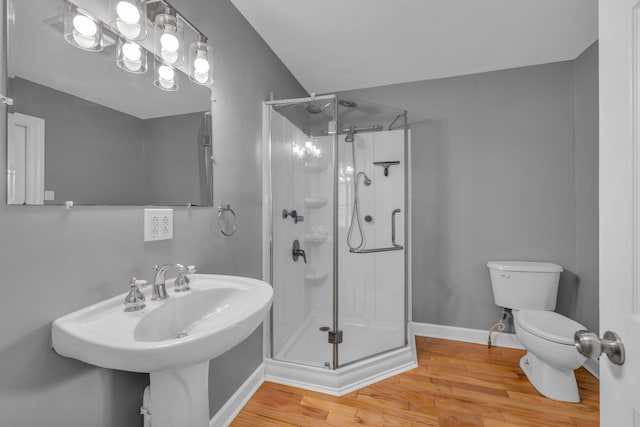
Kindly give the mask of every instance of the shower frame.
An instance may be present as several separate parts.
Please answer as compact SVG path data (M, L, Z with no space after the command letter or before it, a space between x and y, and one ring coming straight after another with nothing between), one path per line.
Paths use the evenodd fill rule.
M333 168L332 185L333 197L332 214L333 218L331 255L333 260L332 279L332 328L328 334L339 339L334 339L332 371L358 364L362 361L389 354L405 348L411 350L409 334L411 286L409 253L410 249L410 181L410 148L408 119L406 110L395 118L390 126L384 128L384 130L394 130L404 128L404 183L404 257L404 338L402 346L388 349L380 353L370 354L364 358L340 364L339 355L340 336L339 295L339 252L338 248L339 236L338 213L339 159L339 138L346 132L339 128L339 96L335 94L300 98L274 100L272 95L270 100L263 102L263 255L263 279L273 284L273 238L272 231L273 217L272 202L273 198L271 164L271 115L275 106L283 106L325 100L333 103L333 121L336 125L332 140L332 149L331 164ZM263 352L266 358L273 360L274 355L273 306L263 332L265 338ZM393 127L400 118L404 118L404 125ZM371 128L363 131L379 130ZM296 364L296 362L282 362Z

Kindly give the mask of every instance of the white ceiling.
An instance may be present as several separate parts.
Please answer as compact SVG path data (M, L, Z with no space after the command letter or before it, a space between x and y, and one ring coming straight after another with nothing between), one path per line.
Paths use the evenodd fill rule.
M309 92L323 93L446 77L574 59L597 39L597 0L267 0L231 0L305 88Z

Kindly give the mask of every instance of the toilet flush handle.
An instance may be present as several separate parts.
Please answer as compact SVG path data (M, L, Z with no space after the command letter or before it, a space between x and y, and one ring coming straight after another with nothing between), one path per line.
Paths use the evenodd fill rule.
M503 273L499 275L502 277L505 278L509 279L507 278L510 278L510 274L506 273Z
M606 331L601 340L596 333L586 330L580 330L574 333L574 344L579 353L584 356L595 360L599 358L602 353L606 354L609 359L613 364L620 365L624 364L625 356L624 346L619 335L611 331Z

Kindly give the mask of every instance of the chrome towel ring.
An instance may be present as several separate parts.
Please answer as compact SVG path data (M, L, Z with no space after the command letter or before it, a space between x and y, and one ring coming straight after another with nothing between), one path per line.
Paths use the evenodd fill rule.
M218 205L218 226L222 235L227 236L227 237L232 235L236 232L237 228L237 217L235 213L231 207L229 203L225 205ZM232 220L233 226L231 231L225 231L230 227L225 227L223 223L223 216L224 212L229 212L232 216ZM229 217L229 215L226 216Z

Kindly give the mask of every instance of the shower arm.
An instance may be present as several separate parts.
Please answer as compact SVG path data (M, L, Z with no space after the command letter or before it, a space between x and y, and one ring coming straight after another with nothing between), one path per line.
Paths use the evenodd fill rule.
M353 134L357 133L374 132L378 132L383 130L385 128L381 125L373 125L366 127L355 127L347 128L340 130L338 130L338 134L341 135L352 133ZM336 132L330 132L324 129L321 132L322 135L325 136L335 133Z
M344 129L343 130L338 133L340 134L353 133L376 132L381 131L385 128L384 127L380 125L371 125L373 126L363 127L352 127Z

